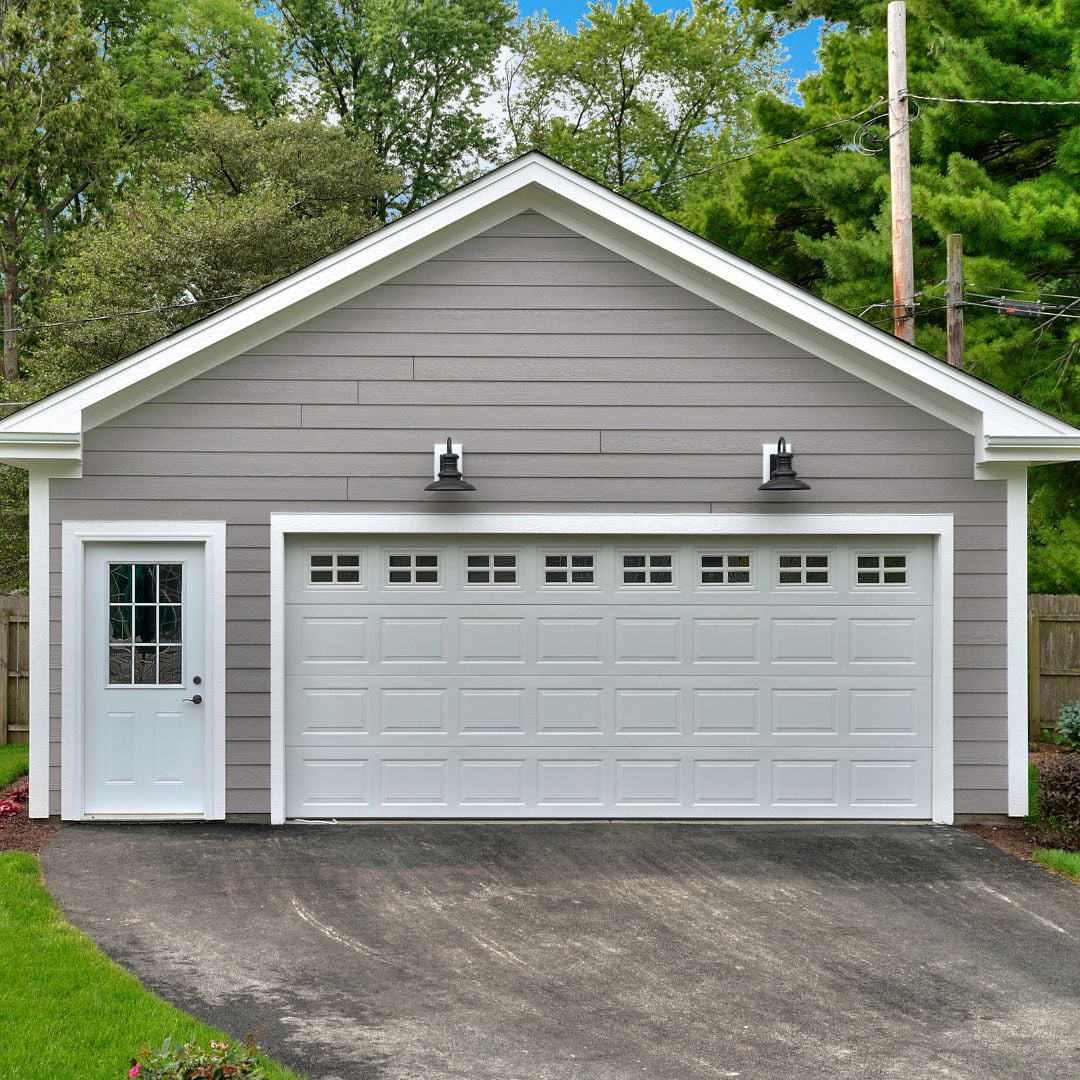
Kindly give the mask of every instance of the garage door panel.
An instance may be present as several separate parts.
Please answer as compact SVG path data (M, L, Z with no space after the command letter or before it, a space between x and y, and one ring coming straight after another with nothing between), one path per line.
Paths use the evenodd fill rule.
M342 816L458 818L485 817L525 818L538 816L567 818L628 817L896 818L920 814L929 796L929 750L866 749L840 755L827 750L703 748L688 755L681 746L665 751L603 747L546 749L534 757L499 748L418 749L405 754L402 747L376 747L361 751L343 746L311 749L287 748L286 761L290 779L285 812L291 817Z
M932 719L933 567L929 542L813 538L696 540L572 538L407 538L318 537L286 545L285 720L287 813L294 816L471 817L929 817ZM827 555L827 583L821 583L821 555Z

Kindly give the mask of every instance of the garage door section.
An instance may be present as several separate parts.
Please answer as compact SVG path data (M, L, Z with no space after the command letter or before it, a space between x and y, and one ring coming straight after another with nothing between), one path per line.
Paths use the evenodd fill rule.
M604 538L325 537L290 538L286 548L285 686L286 812L289 817L929 818L930 814L933 554L925 538L890 538L888 542L820 537L675 540Z

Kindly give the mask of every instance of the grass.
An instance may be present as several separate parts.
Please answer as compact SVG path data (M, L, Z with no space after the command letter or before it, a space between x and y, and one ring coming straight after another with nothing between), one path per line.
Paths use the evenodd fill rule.
M1080 883L1080 853L1054 849L1037 849L1031 854L1034 860Z
M0 788L5 787L28 771L29 763L29 749L27 745L9 744L0 745Z
M119 1080L126 1075L131 1056L141 1044L159 1045L169 1036L177 1043L222 1040L226 1036L193 1020L146 990L138 980L108 959L91 941L66 922L42 882L36 857L20 852L0 854L0 970L4 977L4 992L0 996L0 1076L7 1080L40 1080L45 1077L76 1077L80 1080ZM297 1073L268 1063L266 1069L269 1080L301 1080Z

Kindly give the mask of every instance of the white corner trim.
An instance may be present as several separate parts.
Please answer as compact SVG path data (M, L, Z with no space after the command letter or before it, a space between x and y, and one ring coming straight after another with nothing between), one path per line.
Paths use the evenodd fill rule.
M28 811L30 818L47 818L50 813L50 594L49 475L41 466L31 466L29 478L29 577L30 593L29 616L29 784L30 788Z
M209 780L204 818L211 819L225 818L226 800L226 522L218 521L65 521L62 536L62 726L61 815L66 821L83 818L82 766L83 744L82 640L85 550L86 542L126 542L199 543L205 544L205 589L204 600L207 622L207 644L206 687L211 700L210 735L206 747L205 774Z
M595 514L551 515L430 513L426 514L276 514L270 517L271 717L270 803L272 824L285 823L285 632L285 540L291 534L419 534L472 535L504 534L593 535L925 535L935 539L935 602L932 782L932 820L951 825L954 816L953 629L954 522L951 514L817 514L809 513L680 515Z
M1028 684L1028 526L1027 469L1024 464L1010 468L1006 484L1007 584L1007 666L1008 811L1010 816L1019 817L1028 814Z

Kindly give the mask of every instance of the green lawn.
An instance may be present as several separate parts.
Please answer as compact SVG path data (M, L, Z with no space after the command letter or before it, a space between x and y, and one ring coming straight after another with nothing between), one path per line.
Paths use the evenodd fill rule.
M1080 882L1080 853L1066 851L1055 849L1037 849L1031 854L1034 860L1079 882Z
M221 1033L200 1024L150 993L132 976L106 958L91 941L66 922L41 881L37 858L23 852L0 853L0 967L4 985L0 1000L0 1076L7 1080L42 1080L47 1077L68 1077L80 1080L119 1080L126 1076L130 1057L141 1043L159 1045L169 1036L178 1043L226 1038ZM269 1066L266 1074L274 1080L300 1080L297 1074L282 1067Z
M28 771L29 759L29 749L27 745L6 744L0 746L0 788L5 787Z

